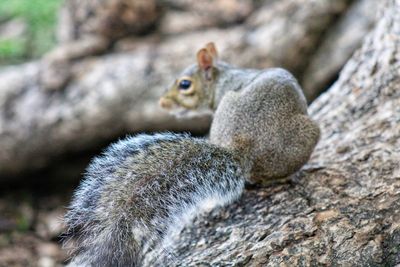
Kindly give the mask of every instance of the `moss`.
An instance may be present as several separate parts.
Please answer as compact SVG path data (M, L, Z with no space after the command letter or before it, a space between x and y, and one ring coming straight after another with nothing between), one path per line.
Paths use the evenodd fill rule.
M20 18L27 22L27 35L17 39L4 40L0 42L0 62L4 63L4 61L14 61L18 59L22 60L39 57L52 48L55 44L54 30L56 25L57 17L57 12L63 0L14 0L10 1L0 1L0 18Z
M21 231L25 231L29 230L30 226L30 224L29 220L26 216L20 215L22 216L18 217L16 222L17 230Z
M11 60L15 58L20 58L24 56L25 50L26 41L22 39L8 39L6 40L0 40L0 61L7 60Z
M400 228L396 228L392 233L386 235L384 239L383 246L384 263L383 266L394 266L400 262Z

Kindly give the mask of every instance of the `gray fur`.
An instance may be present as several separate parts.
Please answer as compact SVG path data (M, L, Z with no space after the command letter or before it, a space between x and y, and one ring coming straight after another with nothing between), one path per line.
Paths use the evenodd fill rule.
M308 160L319 139L320 133L319 126L308 117L306 101L301 89L296 80L290 73L283 69L274 68L262 71L253 81L239 91L230 91L226 93L215 112L210 134L210 139L212 143L225 147L236 148L243 146L240 142L245 139L250 146L249 153L254 162L251 174L251 181L265 183L271 180L287 177L301 168Z
M142 252L161 244L176 225L182 225L184 218L198 210L201 203L210 199L222 204L230 202L239 197L243 189L244 180L249 172L249 163L230 151L208 143L204 140L176 134L167 133L152 135L140 135L124 139L112 145L100 156L94 159L88 168L85 178L75 193L66 218L68 243L72 248L73 258L71 266L139 266L142 259Z
M282 69L253 70L236 68L224 63L218 63L214 75L214 82L207 85L208 93L199 94L209 101L203 107L199 106L197 110L211 108L216 110L210 133L211 143L185 135L179 135L170 133L129 137L110 146L102 156L95 158L88 168L85 178L76 192L66 217L66 223L69 228L67 235L73 254L72 266L139 266L144 252L157 246L162 245L176 226L182 227L185 219L190 219L201 207L202 203L213 200L221 205L232 201L240 196L245 179L263 183L270 180L286 177L301 168L309 158L319 138L320 131L317 125L308 117L306 100L295 78L288 72ZM193 66L184 71L183 76L197 71L197 66Z

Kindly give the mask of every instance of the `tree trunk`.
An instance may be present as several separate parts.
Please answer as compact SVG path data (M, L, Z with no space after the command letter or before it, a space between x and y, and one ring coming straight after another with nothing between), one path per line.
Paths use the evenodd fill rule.
M300 80L302 84L305 95L308 101L313 101L320 93L328 88L331 82L335 80L340 70L353 54L361 45L363 40L373 27L375 23L376 19L377 8L381 2L374 0L357 0L338 21L325 35L322 42L315 53L313 54L309 63Z
M202 216L175 237L171 250L175 255L160 256L160 249L147 254L146 266L161 266L170 259L170 264L176 266L373 266L394 266L400 263L400 39L400 0L387 0L382 2L382 10L376 27L364 42L362 47L349 61L342 72L339 79L326 94L317 99L310 109L312 117L318 121L322 130L322 137L310 162L289 184L254 190L247 190L239 201L227 207Z

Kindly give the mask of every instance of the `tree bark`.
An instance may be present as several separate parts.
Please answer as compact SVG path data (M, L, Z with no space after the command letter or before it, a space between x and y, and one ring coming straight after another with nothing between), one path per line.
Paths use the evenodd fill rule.
M400 263L400 74L400 0L387 0L382 2L382 8L376 28L364 42L361 49L348 61L338 80L329 91L316 100L310 108L311 116L319 122L322 130L322 137L311 160L290 184L280 185L262 189L247 190L239 201L229 206L201 216L174 238L175 243L170 247L175 256L162 254L159 249L147 254L145 266L156 266L169 261L171 266L394 266Z
M370 0L357 0L346 12L333 27L328 30L317 50L312 56L308 65L301 79L305 95L308 101L313 101L322 91L326 90L335 79L340 70L353 54L361 45L363 40L373 27L375 25L377 8L380 4L380 1Z

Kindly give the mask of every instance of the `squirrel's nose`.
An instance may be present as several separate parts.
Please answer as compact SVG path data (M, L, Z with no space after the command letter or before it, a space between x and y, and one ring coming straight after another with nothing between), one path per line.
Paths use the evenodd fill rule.
M163 97L159 100L159 104L162 108L166 109L170 109L171 108L173 104L172 101Z

